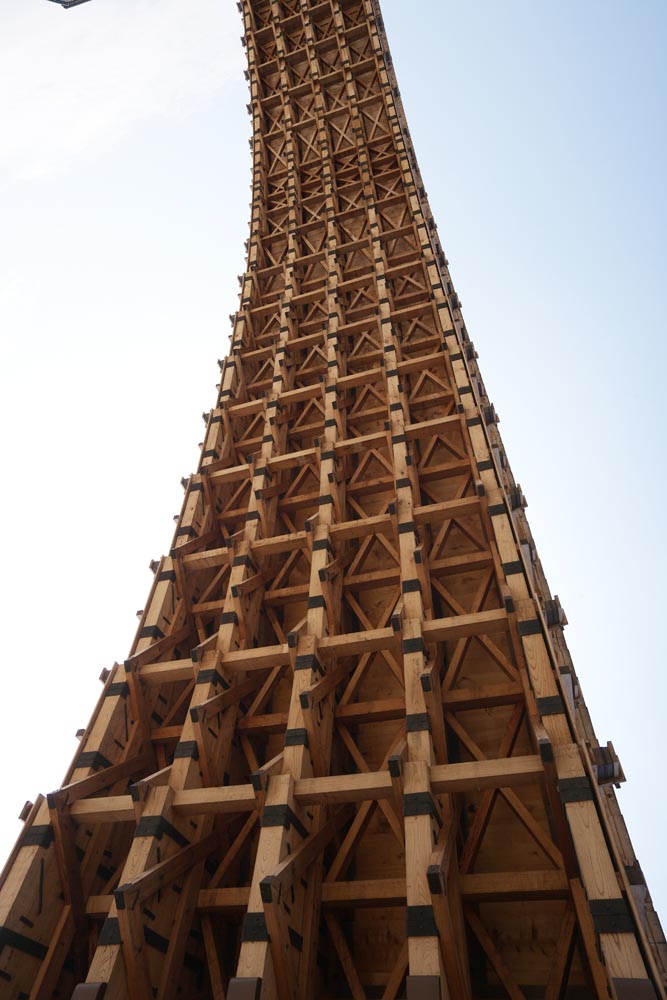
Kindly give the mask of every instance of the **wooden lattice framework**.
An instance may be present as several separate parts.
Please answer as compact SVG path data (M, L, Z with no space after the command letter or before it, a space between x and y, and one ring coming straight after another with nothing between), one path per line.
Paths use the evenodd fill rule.
M12 1000L152 998L387 998L474 1000L485 998L664 998L665 943L610 785L622 775L612 747L598 747L563 638L564 612L548 590L524 513L525 500L510 471L416 165L376 0L242 0L252 112L253 213L240 303L197 473L189 479L172 549L159 563L131 656L111 670L64 787L34 804L0 881L0 996Z

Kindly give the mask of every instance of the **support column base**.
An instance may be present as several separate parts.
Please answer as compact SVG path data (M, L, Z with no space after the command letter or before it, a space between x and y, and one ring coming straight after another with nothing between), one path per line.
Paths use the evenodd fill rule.
M227 1000L259 1000L261 992L262 978L234 978L230 980L227 993Z
M440 976L427 976L409 975L406 980L407 994L407 1000L441 1000Z

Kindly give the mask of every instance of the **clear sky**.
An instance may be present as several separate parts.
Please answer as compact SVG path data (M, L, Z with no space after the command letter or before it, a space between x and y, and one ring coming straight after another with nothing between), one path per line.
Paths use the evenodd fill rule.
M232 0L97 0L68 12L45 0L0 0L0 338L0 442L3 642L0 681L0 858L9 852L24 800L58 786L100 691L99 672L127 654L151 579L147 563L167 550L183 494L178 480L196 468L203 413L215 402L216 358L225 355L247 233L250 172L241 22ZM599 738L613 741L629 778L619 798L655 902L667 921L667 873L661 858L667 812L662 774L664 708L667 700L661 620L665 615L664 447L663 425L666 289L665 158L667 7L662 0L471 0L464 2L384 0L383 9L399 81L427 190L514 471L529 500L528 515L550 583L569 616L568 640Z

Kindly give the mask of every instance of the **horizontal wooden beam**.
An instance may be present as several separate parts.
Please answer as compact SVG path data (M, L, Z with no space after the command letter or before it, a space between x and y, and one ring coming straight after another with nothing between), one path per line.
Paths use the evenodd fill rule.
M461 892L467 900L473 902L496 901L521 901L531 899L564 899L569 897L569 885L566 873L560 870L538 870L523 872L500 872L473 874L467 874L460 877Z
M136 817L132 797L127 795L85 799L75 802L71 808L71 815L78 823L104 823L129 822L136 823Z
M257 806L256 796L252 784L195 789L189 789L175 792L173 802L174 812L184 815L217 814L226 814L253 811Z
M348 775L301 779L295 782L294 796L297 801L303 804L334 804L348 802L384 799L389 798L393 792L389 770Z
M430 770L430 779L431 787L435 793L473 791L478 791L490 788L509 788L534 783L543 779L544 773L542 761L538 755L524 756L485 760L463 763L435 765Z
M430 783L435 794L477 791L492 788L509 788L537 782L543 778L543 765L538 755L522 756L433 766L430 770ZM301 804L333 804L390 798L394 794L389 770L300 779L294 784L294 798ZM174 812L182 815L229 814L253 811L256 807L256 797L252 784L242 784L175 791L173 802ZM136 820L131 795L85 799L72 805L72 815L78 822L132 822Z
M148 685L155 685L194 680L197 668L192 658L153 663L145 664L139 668L139 675L142 681Z
M561 871L539 870L523 872L499 872L461 875L460 880L461 893L468 902L506 902L545 899L566 899L569 894L568 877ZM406 883L404 878L390 878L350 881L322 882L322 904L328 908L355 908L404 906L406 902ZM247 886L199 890L198 909L210 912L226 912L247 909L251 889ZM108 913L113 899L111 895L89 897L86 909L88 917L103 919Z
M422 631L426 642L449 641L479 635L492 634L506 631L508 624L507 612L503 609L494 609L489 611L424 621Z

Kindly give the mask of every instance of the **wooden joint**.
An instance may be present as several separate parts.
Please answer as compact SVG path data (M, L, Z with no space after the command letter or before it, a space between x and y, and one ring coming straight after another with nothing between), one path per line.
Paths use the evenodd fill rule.
M251 782L253 789L258 797L264 796L268 788L269 778L274 774L280 773L284 756L284 751L280 751L279 753L257 770L251 774Z

